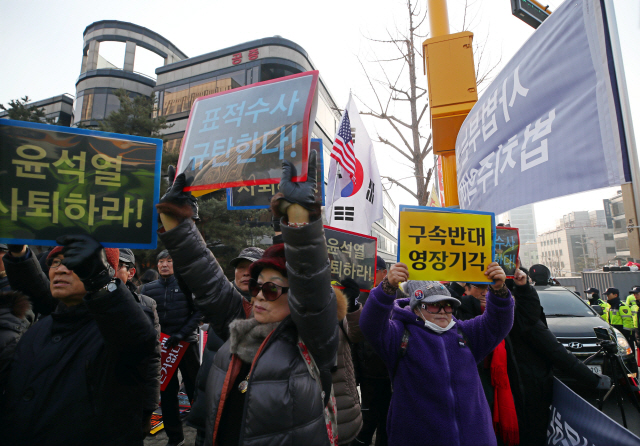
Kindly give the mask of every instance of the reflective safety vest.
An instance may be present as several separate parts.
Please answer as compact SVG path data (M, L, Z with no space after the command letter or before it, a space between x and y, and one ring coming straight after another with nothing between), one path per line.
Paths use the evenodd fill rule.
M626 305L630 307L637 304L636 299L634 294L630 294L626 299Z
M609 311L611 307L611 305L606 302L602 300L599 300L599 304L602 308L603 309L603 313L600 317L606 321L609 322Z
M633 328L638 328L638 312L639 308L634 301L633 305L630 306L630 308L632 315L633 324Z
M620 305L619 309L611 309L607 312L608 316L607 322L613 325L623 326L624 328L631 329L633 328L633 316L631 310L628 306L624 305Z

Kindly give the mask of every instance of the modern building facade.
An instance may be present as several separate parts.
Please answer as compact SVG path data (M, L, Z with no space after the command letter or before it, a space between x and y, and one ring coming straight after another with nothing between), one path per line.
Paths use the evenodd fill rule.
M602 226L562 227L539 235L537 243L540 256L540 262L548 267L556 277L579 275L582 271L597 270L616 257L616 250L613 231L604 225Z
M537 231L536 226L534 205L530 204L513 209L499 216L498 221L519 229L520 245L520 257L522 265L528 268L533 265L539 263L538 248L536 241L536 237Z
M605 205L609 205L609 213L612 221L615 244L616 252L617 256L622 259L632 260L630 250L628 233L627 228L628 225L625 211L622 191L618 190L616 195L605 202Z
M377 222L372 225L371 235L377 238L377 244L378 254L386 261L388 266L397 262L397 238L398 230L396 218L398 211L395 204L386 190L383 190L383 219Z
M61 126L69 126L72 124L73 116L73 112L74 96L67 93L64 94L35 102L28 102L28 108L42 109L44 110L45 118L49 123ZM0 119L8 119L8 111L0 111Z

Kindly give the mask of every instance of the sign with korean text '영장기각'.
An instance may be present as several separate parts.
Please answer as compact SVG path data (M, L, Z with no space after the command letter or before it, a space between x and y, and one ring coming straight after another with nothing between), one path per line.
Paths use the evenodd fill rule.
M325 224L324 229L331 269L331 280L340 282L346 278L350 278L356 281L362 291L368 291L373 287L376 269L377 245L377 238L327 226Z
M279 184L269 184L257 186L244 186L237 188L227 188L227 209L231 210L254 209L266 209L270 208L271 199L278 191ZM316 201L323 206L325 205L324 182L324 172L322 140L313 138L310 144L310 150L316 150L318 158L316 197Z
M519 252L519 232L517 228L499 226L496 227L495 250L495 261L504 269L507 278L513 278L516 270Z
M481 283L491 283L484 274L488 264L493 261L494 249L493 245L495 225L495 217L493 213L464 211L439 208L401 205L399 215L398 261L408 265L411 280L451 281Z
M154 249L157 245L157 215L155 205L159 198L162 140L36 123L1 119L0 124L0 242L22 244L55 245L57 236L73 234L89 234L107 247Z
M250 85L196 99L192 107L182 145L177 169L178 173L184 172L191 185L185 190L196 190L259 185L279 183L282 170L282 161L286 159L293 163L297 173L292 181L306 181L310 133L315 117L317 102L318 71L311 71Z

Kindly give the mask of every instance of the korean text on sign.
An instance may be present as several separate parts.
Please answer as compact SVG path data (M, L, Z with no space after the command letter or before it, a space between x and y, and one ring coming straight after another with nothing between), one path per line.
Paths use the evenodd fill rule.
M87 233L105 244L117 244L121 247L149 249L156 247L156 214L154 205L159 195L160 165L162 141L155 139L123 135L116 138L113 134L3 119L0 123L0 165L6 166L5 174L0 176L0 240L6 242L52 245L58 236L71 233Z
M176 346L169 350L165 345L165 344L169 336L161 332L160 338L161 346L161 374L160 379L161 387L161 391L164 391L172 377L176 371L181 360L189 344L183 341L179 342Z
M178 170L194 180L188 190L210 189L268 184L278 184L280 176L282 161L286 159L293 162L298 172L307 172L310 129L308 124L314 122L318 73L314 71L238 88L198 99L193 104L180 155ZM306 180L306 174L300 174L294 181Z
M495 260L504 270L508 278L513 278L516 268L519 252L519 232L517 228L505 227L496 227L495 250Z
M411 280L457 281L462 282L489 283L484 274L486 268L493 260L493 247L494 213L474 213L463 211L451 211L443 212L441 208L434 208L411 206L400 206L399 261L408 265Z
M373 237L355 233L327 226L324 226L325 235L330 264L332 281L336 281L340 282L347 278L355 280L358 284L361 290L370 290L373 286L375 275L375 270L377 251L377 239Z

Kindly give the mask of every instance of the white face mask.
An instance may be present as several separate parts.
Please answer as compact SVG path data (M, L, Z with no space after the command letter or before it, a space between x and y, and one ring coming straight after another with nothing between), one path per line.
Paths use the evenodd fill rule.
M427 328L433 331L438 334L441 334L448 331L449 330L454 326L456 322L452 319L447 326L443 328L436 324L432 322L426 320L422 314L420 310L419 312L421 317L424 320L425 324L424 324L426 329Z

